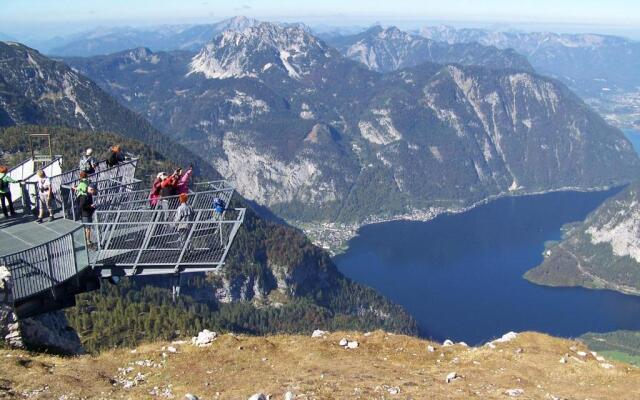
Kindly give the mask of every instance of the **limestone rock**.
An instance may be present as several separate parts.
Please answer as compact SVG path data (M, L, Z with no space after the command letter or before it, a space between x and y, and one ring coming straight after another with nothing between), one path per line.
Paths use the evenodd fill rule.
M514 388L516 389L510 389L505 391L505 394L510 397L518 397L524 394L524 390L519 388Z
M450 340L448 339L444 341L443 344L444 347L452 346L455 344Z
M257 393L253 395L247 400L269 400L268 396L267 396L262 393Z
M289 392L286 392L284 396L284 400L293 400L295 399L295 395L292 392L288 391Z
M186 400L199 400L198 397L190 393L187 393L184 398Z
M346 348L351 349L355 349L359 347L359 343L356 341L349 341L346 346Z
M345 347L343 346L347 346L348 342L349 341L345 338L343 338L339 341L339 345Z
M455 380L459 379L461 377L455 372L451 372L446 376L445 381L446 383L450 383L454 381Z
M10 271L5 266L0 266L0 337L7 344L12 347L34 350L45 350L49 352L71 355L80 354L84 352L78 335L69 325L65 315L60 311L49 312L30 318L26 318L18 321L13 311L11 289Z
M315 330L314 330L312 334L312 338L319 338L323 337L328 334L328 332L321 330L317 329Z
M204 331L199 332L198 336L193 338L192 339L192 344L199 347L210 346L212 343L217 337L217 333L206 329L202 330Z
M433 346L429 345L427 347L427 351L432 353L435 352L435 348Z

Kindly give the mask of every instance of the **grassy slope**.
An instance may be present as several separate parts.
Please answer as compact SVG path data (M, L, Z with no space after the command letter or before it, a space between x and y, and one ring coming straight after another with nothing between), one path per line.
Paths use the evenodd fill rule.
M275 399L282 399L285 392L291 391L300 399L394 398L435 399L504 399L506 390L518 388L525 390L520 399L632 399L640 397L640 369L617 362L612 369L604 369L591 354L582 358L576 351L588 351L582 344L533 333L523 333L511 342L497 344L496 348L467 348L460 345L440 348L437 343L435 353L427 350L428 342L419 339L377 331L370 335L339 332L317 339L306 336L278 336L252 337L228 335L221 336L210 347L196 348L187 343L174 345L177 349L176 354L164 350L168 343L149 343L134 350L120 349L93 356L66 358L15 351L0 351L4 366L0 371L0 398L42 390L39 398L59 398L62 394L72 398L148 398L151 391L169 389L177 399L190 392L204 399L245 399L255 392L270 394ZM354 350L345 350L336 344L342 336L358 340L361 346ZM145 378L130 389L124 389L121 378L132 380L140 372ZM464 378L445 384L445 376L454 371ZM390 395L388 387L399 388L399 395ZM149 360L152 366L135 365L137 361ZM559 359L568 354L567 364L559 363ZM119 368L133 367L129 372L118 372Z
M591 348L601 352L602 354L617 360L627 362L635 365L640 366L640 331L616 331L605 333L589 333L582 335L579 339Z

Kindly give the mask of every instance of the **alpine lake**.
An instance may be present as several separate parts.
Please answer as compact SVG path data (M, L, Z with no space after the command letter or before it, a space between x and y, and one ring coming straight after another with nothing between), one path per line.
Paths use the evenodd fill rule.
M442 215L428 222L398 221L369 225L361 228L348 245L348 250L335 258L339 269L349 278L374 288L393 301L403 306L418 322L422 336L441 341L447 339L477 345L498 337L509 331L537 331L563 337L577 337L588 332L606 332L623 329L640 331L640 296L626 295L607 290L593 290L576 287L557 288L534 285L523 278L524 273L542 262L545 241L561 239L561 228L564 224L584 220L587 215L620 189L597 192L558 192L539 195L501 198L463 213ZM640 151L640 132L624 131L636 148Z

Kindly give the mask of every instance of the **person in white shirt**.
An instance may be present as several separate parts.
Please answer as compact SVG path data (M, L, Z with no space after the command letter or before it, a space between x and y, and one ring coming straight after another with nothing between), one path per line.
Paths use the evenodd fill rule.
M50 180L46 175L43 170L38 170L37 173L38 178L36 183L39 213L37 222L42 224L45 212L45 206L49 213L49 221L53 221L54 217L52 209L52 200L53 194Z

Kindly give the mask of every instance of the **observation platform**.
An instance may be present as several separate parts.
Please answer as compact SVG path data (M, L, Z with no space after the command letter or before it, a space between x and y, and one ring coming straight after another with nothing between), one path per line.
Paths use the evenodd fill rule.
M25 182L18 193L23 206L16 217L0 220L0 267L5 267L9 274L8 282L16 315L19 319L75 305L75 294L98 289L102 279L151 275L168 275L175 278L182 273L217 271L223 266L228 253L245 216L245 209L228 207L233 202L234 188L225 181L201 182L190 186L187 203L193 208L193 217L185 221L177 221L178 196L164 197L154 205L149 200L150 188L142 188L142 182L134 178L138 159L132 159L110 169L103 161L88 179L99 191L94 197L95 210L92 223L81 223L76 205L75 187L79 181L79 170L66 171L50 177L57 210L54 221L37 224L32 212L35 204L35 179L31 176L13 177ZM223 210L216 210L214 204L221 200L226 206ZM85 231L90 231L92 243L86 242Z

